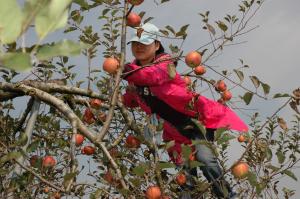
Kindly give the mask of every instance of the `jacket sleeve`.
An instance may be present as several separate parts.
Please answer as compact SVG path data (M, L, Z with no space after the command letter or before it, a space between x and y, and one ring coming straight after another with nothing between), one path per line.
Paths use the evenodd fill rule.
M166 61L159 63L136 71L124 78L128 81L132 82L136 85L141 86L156 86L161 85L166 82L172 80L169 78L168 71L168 66L169 64L173 64L173 62L169 61ZM125 66L130 68L130 70L134 70L140 68L140 66L133 64L127 64L129 65Z

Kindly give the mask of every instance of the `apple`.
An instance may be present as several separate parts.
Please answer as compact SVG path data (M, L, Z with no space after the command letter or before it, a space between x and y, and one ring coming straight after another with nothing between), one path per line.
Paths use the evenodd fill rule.
M194 73L197 75L202 75L206 73L206 68L203 66L201 65L194 68Z
M176 183L181 186L185 184L187 180L186 177L186 175L182 173L181 173L177 175L176 178Z
M84 113L83 120L85 123L90 124L94 123L95 121L93 111L92 113L91 109L87 108Z
M245 136L241 135L238 136L238 141L241 142L245 142L246 140Z
M189 52L185 57L185 61L188 66L193 68L199 66L201 64L202 58L200 54L201 53L199 53L195 51L191 51L193 52Z
M141 17L137 14L132 12L127 16L126 23L127 25L131 27L136 27L140 26L141 21Z
M44 167L54 167L56 164L56 160L51 156L46 156L43 158L42 165Z
M239 179L245 178L247 175L249 171L249 167L247 163L243 162L238 162L240 163L235 164L233 168L232 169L232 173L234 176L235 177Z
M147 188L146 193L146 198L149 199L160 199L161 197L161 191L159 187L157 186L151 186Z
M110 58L106 58L103 63L103 70L109 73L110 74L115 74L117 71L119 67L119 61L116 59L112 57L108 57Z
M114 183L114 179L113 176L110 171L108 171L104 174L103 179L109 183L109 184L113 184Z
M134 136L130 135L126 138L126 141L125 142L127 147L130 148L139 148L141 143L139 139Z
M61 198L61 194L59 192L55 192L57 193L54 193L54 199L60 199Z
M95 153L95 148L92 146L84 146L81 151L83 153L81 154L91 155Z
M195 161L196 159L196 157L194 153L191 153L189 156L189 160L191 161Z
M103 112L102 112L98 114L98 118L101 122L105 122L106 120L106 114Z
M113 157L114 158L118 156L119 153L117 148L115 147L114 147L110 149L109 152L112 158Z
M144 0L128 0L128 4L129 3L135 6L142 4Z
M222 99L225 101L229 101L232 97L232 95L230 91L226 90L222 93Z
M183 80L184 80L187 86L191 85L192 82L190 77L186 76L184 76Z
M99 99L91 99L90 102L89 101L91 107L97 109L99 109L101 107L102 101Z
M75 140L76 146L78 146L82 144L84 140L84 136L80 134L76 134L75 136Z
M49 193L49 187L45 187L44 189L44 193Z
M31 166L36 168L37 166L38 168L39 164L40 160L39 162L40 159L38 155L35 155L31 156L29 161Z
M221 92L224 92L227 88L227 86L223 80L219 80L216 84L216 89Z

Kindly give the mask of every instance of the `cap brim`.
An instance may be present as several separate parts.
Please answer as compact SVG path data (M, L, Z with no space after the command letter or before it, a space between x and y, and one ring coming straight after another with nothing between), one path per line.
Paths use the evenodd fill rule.
M138 42L143 44L146 45L152 44L155 40L153 38L149 38L141 37L140 38L136 36L132 38L127 44L131 43L132 42Z

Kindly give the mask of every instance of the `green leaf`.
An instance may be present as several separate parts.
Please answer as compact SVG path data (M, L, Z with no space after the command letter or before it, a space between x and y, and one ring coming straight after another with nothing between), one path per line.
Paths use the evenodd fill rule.
M190 169L195 168L202 166L204 166L204 164L198 161L190 161L189 163L189 167Z
M284 170L283 173L287 175L296 181L297 181L297 178L293 172L289 170Z
M274 95L273 98L277 98L286 97L290 97L290 95L285 93L285 94L278 93Z
M9 153L5 155L0 158L0 164L3 163L4 163L13 159L16 159L20 157L21 156L21 152L17 152L16 151L12 152L9 152Z
M49 4L44 6L36 16L35 25L37 33L40 39L43 39L48 34L60 28L62 28L67 24L68 16L68 8L72 0L53 0L49 2Z
M217 142L218 145L222 144L229 141L230 140L235 138L236 137L227 133L225 133L221 136L222 137L218 139Z
M206 134L206 128L198 121L200 120L194 119L192 118L191 120L198 128L205 137Z
M260 84L260 83L259 79L255 76L249 76L251 80L255 87L256 88L258 88Z
M215 140L217 140L221 137L224 132L228 130L227 128L218 128L215 133Z
M133 171L132 169L133 173L139 176L143 176L145 173L148 167L146 165L142 164L138 166L137 165L134 169L133 167Z
M192 152L192 148L190 146L182 144L181 147L182 151L182 155L184 158L184 159L188 160L190 155Z
M157 168L158 167L160 169L174 168L177 166L175 164L168 162L158 162Z
M247 106L248 104L249 106L250 101L251 102L253 95L254 94L250 92L246 92L243 97L243 99Z
M174 146L175 145L175 141L173 140L171 141L170 141L166 144L165 148L168 149Z
M37 54L37 58L40 60L45 60L49 59L53 57L60 56L72 56L80 54L81 50L85 48L88 48L88 45L81 43L76 43L72 41L68 40L64 40L60 42L53 45L47 45L43 46L38 50Z
M40 143L40 142L41 141L37 140L33 142L28 146L28 147L26 151L29 153L35 151L36 151L36 150L38 147Z
M76 177L77 173L78 172L73 172L75 173L69 173L65 174L64 178L63 176L64 180L63 183L65 187L69 181L75 177Z
M271 165L266 165L266 168L268 168L276 172L279 170L280 170L280 168L272 165L270 164Z
M168 25L165 27L165 28L175 35L176 33L172 27Z
M284 152L278 151L276 153L278 160L278 161L281 165L285 160L285 155L282 153Z
M218 21L217 24L219 28L225 32L228 28L226 24L224 22L220 21Z
M22 30L23 15L20 7L16 0L8 0L10 1L4 0L0 0L0 43L7 44L15 42L20 34Z
M12 69L18 71L25 71L31 69L31 62L30 55L27 53L7 53L3 54L0 54L0 64L4 66L6 68Z
M18 137L17 145L19 146L23 146L27 143L28 139L27 135L24 133L23 132L19 138Z
M266 150L266 159L269 161L271 161L273 154L272 155L272 150L268 147Z
M207 23L206 25L210 33L211 32L214 36L216 33L216 32L213 26Z
M249 182L251 185L251 186L255 187L257 184L257 179L256 175L252 172L250 172L247 174L247 178Z
M261 84L263 88L264 93L265 95L269 94L270 90L270 86L267 84L261 82Z
M180 31L176 33L176 37L182 36L186 35L186 31L189 25L189 24L185 25L180 28Z
M234 71L237 75L241 82L244 80L244 75L242 71L234 69Z

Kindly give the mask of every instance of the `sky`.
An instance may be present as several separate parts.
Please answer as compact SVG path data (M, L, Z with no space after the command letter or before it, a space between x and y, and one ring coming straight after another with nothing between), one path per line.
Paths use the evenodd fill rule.
M300 0L267 0L249 24L250 27L260 26L237 40L244 43L227 47L211 61L206 64L210 65L217 66L217 69L233 69L240 66L239 58L241 58L251 67L245 71L245 75L255 75L261 80L271 86L271 90L270 97L276 93L289 93L296 88L300 87L299 68L300 58L299 54L300 34ZM208 34L202 30L201 16L197 13L202 13L208 10L210 11L210 21L212 25L215 21L221 18L226 14L235 14L238 9L238 4L242 1L238 0L171 0L170 2L157 6L153 0L146 0L142 5L134 9L134 12L146 11L146 17L151 16L155 18L150 22L155 24L160 28L169 25L178 30L182 26L189 23L188 36L183 46L184 53L193 50L209 41ZM258 110L264 118L270 115L284 102L281 100L276 100L266 101L255 96L249 107ZM296 190L296 194L292 198L300 198L300 183L287 178L283 182L284 185ZM232 142L230 149L231 162L238 158L243 149L236 142ZM85 58L77 57L74 62L81 67L78 71L82 77L87 76L87 63ZM99 14L99 10L92 10L85 19L84 24L97 24L96 19ZM59 33L50 34L46 41L53 41L67 37L76 40L73 34L66 35ZM101 67L103 59L100 52L99 56L92 60L92 66L96 68ZM285 108L279 115L290 120L291 109ZM233 89L233 95L236 99L245 92L240 89ZM34 43L34 39L33 32L29 32L27 36L27 44ZM245 114L239 113L244 120L248 122L250 120ZM178 69L183 71L187 69L181 62ZM168 40L163 42L164 46L177 41ZM128 53L127 60L132 59L129 46L127 49ZM250 82L246 82L246 87L253 88ZM299 178L300 176L300 169L294 171ZM217 77L213 72L208 70L208 74Z

